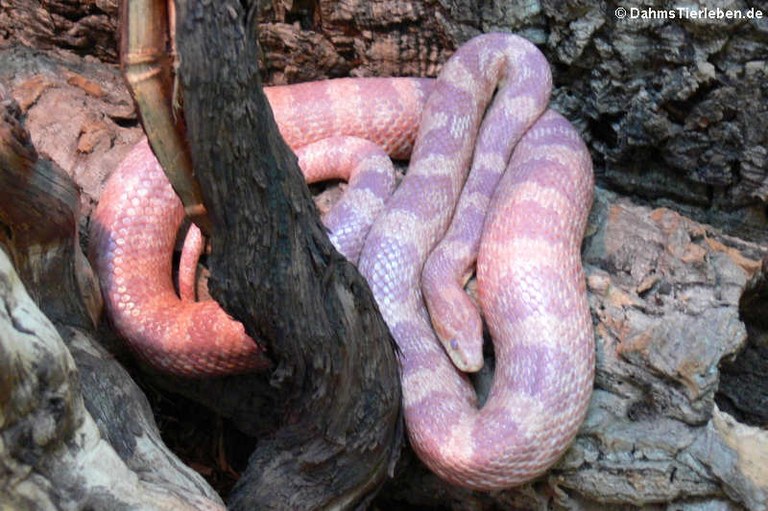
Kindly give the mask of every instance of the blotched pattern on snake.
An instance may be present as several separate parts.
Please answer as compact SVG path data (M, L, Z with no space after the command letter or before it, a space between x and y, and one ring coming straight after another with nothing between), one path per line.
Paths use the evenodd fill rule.
M356 234L376 219L363 245L358 267L368 281L385 320L401 350L405 419L412 447L432 470L452 483L481 490L505 488L534 478L552 465L568 447L586 413L594 372L594 341L579 250L592 198L593 179L590 156L578 133L563 117L547 108L552 79L545 58L532 44L517 36L492 34L471 39L446 63L438 79L345 79L269 89L267 93L283 137L295 150L329 137L345 137L319 146L321 153L346 144L365 146L363 161L373 162L352 187L365 203ZM93 219L92 254L114 325L142 357L159 369L187 375L210 375L267 368L271 362L260 347L213 302L195 302L177 297L171 277L171 255L183 211L145 142L135 147L109 181ZM487 402L481 408L463 370L477 370L482 362L482 314L495 344L496 372ZM355 137L372 140L393 158L412 157L406 177L386 204L380 194L392 189L391 171L381 172L384 155ZM349 249L340 239L345 229L340 222L329 227L336 245L353 260L362 243L353 241ZM468 298L463 287L476 266L479 304ZM323 168L309 148L302 158L303 169ZM346 203L337 210L338 218L352 216L353 207Z

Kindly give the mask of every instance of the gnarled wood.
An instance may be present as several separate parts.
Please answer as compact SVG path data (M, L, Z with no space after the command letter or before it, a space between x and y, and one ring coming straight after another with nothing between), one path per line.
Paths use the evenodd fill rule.
M76 239L79 197L75 183L52 162L39 158L21 122L19 107L0 85L0 323L0 507L16 509L120 508L125 507L164 509L224 509L220 499L200 477L182 464L163 444L144 397L126 373L95 341L92 322L97 316L101 299Z
M278 411L284 423L274 435L260 443L230 501L232 509L354 507L366 502L382 483L400 448L400 394L395 347L364 280L332 247L322 227L295 158L280 137L259 83L256 31L256 2L199 2L194 0L178 3L177 46L181 61L179 72L192 158L213 223L210 287L213 295L232 315L243 322L250 336L263 339L279 367L271 378L283 398Z

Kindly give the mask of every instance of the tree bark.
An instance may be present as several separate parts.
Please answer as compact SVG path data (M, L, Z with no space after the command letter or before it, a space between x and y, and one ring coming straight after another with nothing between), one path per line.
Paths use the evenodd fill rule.
M693 17L618 19L610 5L573 0L536 2L499 0L273 0L265 3L259 16L265 84L281 84L343 76L433 76L457 46L479 32L513 31L537 43L553 65L555 106L582 130L598 165L597 181L600 186L661 205L675 204L691 216L747 238L767 241L764 207L768 193L768 114L768 69L766 23L768 8L759 1L738 2L726 8L742 13L740 19L727 20L702 16ZM114 61L117 49L112 36L116 20L116 0L83 3L76 0L48 1L44 9L38 0L0 0L0 37L43 47L75 48L78 52ZM627 10L671 9L669 2L628 0L620 4ZM89 33L81 39L91 44L71 45L71 33ZM87 25L84 20L100 19L102 12L109 21Z
M177 42L181 63L179 74L185 105L185 117L193 162L213 224L210 288L213 296L235 317L243 321L249 335L265 342L278 367L271 378L280 394L278 412L285 422L275 434L261 441L229 502L233 509L247 509L352 507L362 505L380 486L397 457L401 441L400 394L395 347L366 284L354 267L333 249L322 226L295 157L280 136L258 79L257 2L187 2L178 3Z
M96 282L76 240L80 205L78 189L68 175L49 161L39 157L21 121L20 109L0 84L0 398L0 507L12 509L112 509L133 508L180 509L224 509L220 499L198 474L185 466L164 446L144 396L127 374L96 341L93 322L98 317L101 301Z
M12 39L20 41L27 45L42 49L66 49L82 55L93 55L102 60L116 62L118 53L116 36L118 23L117 15L118 0L100 0L88 2L65 0L42 1L38 0L0 0L0 38Z

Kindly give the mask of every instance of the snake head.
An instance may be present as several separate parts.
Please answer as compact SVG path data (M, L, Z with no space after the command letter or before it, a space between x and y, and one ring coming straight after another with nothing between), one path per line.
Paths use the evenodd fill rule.
M448 308L449 314L432 315L433 326L446 352L457 369L467 373L480 371L484 364L483 351L482 320L478 308L463 291L450 297L451 306Z
M471 265L465 265L460 258L456 258L454 252L443 247L438 247L429 257L423 268L421 284L423 298L429 312L433 328L455 367L463 372L477 372L484 366L483 351L482 320L478 306L469 295L473 292Z
M449 356L453 364L461 371L467 373L478 372L484 366L484 361L482 351L482 336L478 344L474 338L460 340L454 337L446 341L441 341L446 352Z

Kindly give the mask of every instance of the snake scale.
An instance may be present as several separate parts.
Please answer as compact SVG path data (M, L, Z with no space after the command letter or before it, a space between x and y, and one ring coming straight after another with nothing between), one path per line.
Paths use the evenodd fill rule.
M350 144L362 147L361 171L352 171L350 191L368 201L355 229L345 229L343 220L354 217L354 205L340 206L329 228L334 243L353 261L361 251L358 264L401 351L405 419L411 446L430 469L451 483L484 491L514 486L544 473L567 449L585 415L594 376L594 341L579 250L592 200L593 180L591 158L577 131L561 116L547 107L552 82L547 61L534 45L514 35L488 34L471 39L447 61L437 79L343 79L266 89L282 137L300 154L303 170L325 178L330 171L316 156ZM242 328L211 301L193 302L188 289L178 297L171 276L171 256L184 212L145 141L137 145L110 178L92 221L91 253L114 325L139 355L159 369L185 375L214 375L269 368L271 363L261 346L246 336ZM482 363L482 316L493 339L497 369L487 401L481 407L464 370L477 370ZM383 151L393 158L410 157L410 166L400 186L386 199L394 183ZM463 288L475 267L478 285L477 304L467 296ZM347 245L344 236L365 238ZM382 149L372 148L359 138L374 142ZM321 140L340 136L328 145Z

